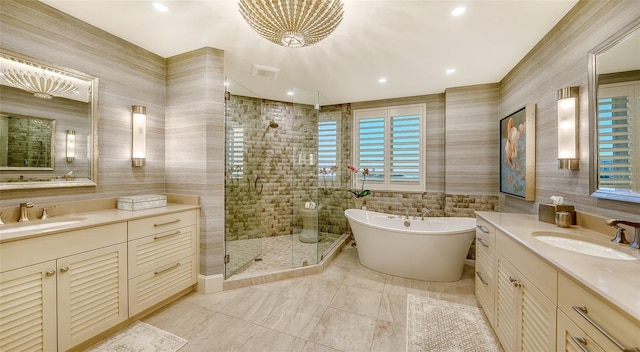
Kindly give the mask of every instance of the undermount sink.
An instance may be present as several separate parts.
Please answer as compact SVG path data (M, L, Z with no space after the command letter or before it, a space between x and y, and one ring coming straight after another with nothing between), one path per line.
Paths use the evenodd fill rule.
M535 239L550 245L566 250L587 255L618 260L637 260L638 258L613 247L613 245L609 246L594 243L586 240L573 237L571 234L541 231L532 233Z
M77 217L75 218L64 218L56 219L56 218L44 220L36 220L32 222L14 223L0 226L0 234L7 234L11 233L20 232L40 230L47 230L66 226L74 224L85 220L87 218Z

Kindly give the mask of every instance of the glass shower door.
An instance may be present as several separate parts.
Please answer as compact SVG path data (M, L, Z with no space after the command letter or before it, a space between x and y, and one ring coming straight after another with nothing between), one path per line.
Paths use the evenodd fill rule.
M318 224L318 216L319 210L323 205L318 202L318 156L317 152L318 138L318 124L319 96L318 92L295 88L294 92L293 113L293 148L294 158L292 187L294 232L292 238L292 267L296 267L318 264L318 243L319 239Z
M262 132L261 116L262 112L262 100L253 93L231 80L227 79L227 93L225 97L225 152L226 162L225 185L225 278L244 271L254 260L262 258L262 243L263 231L261 218L262 182L260 175L262 167L263 147L260 139Z

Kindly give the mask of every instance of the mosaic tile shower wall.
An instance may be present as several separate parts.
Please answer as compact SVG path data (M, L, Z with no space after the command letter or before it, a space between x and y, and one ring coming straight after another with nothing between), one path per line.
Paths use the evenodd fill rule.
M0 136L0 141L5 141L6 144L4 150L12 150L6 156L6 160L0 160L0 166L19 167L52 167L51 162L51 142L53 130L51 120L34 119L26 118L18 118L10 116L0 116L0 118L6 126L3 130L8 131L7 136Z
M323 108L319 113L312 105L296 104L231 95L227 108L227 148L238 148L242 160L234 159L238 165L230 165L229 159L235 157L227 152L226 215L226 240L289 235L303 227L299 211L310 201L320 205L319 216L319 233L343 234L348 231L346 218L343 213L347 206L346 184L349 176L343 172L338 174L342 176L328 186L318 183L317 171L318 115L327 112L340 112L340 138L343 146L349 146L350 110L348 104ZM346 169L350 149L343 147L340 152L338 169ZM236 146L229 137L237 134ZM270 127L270 122L275 122L278 127Z

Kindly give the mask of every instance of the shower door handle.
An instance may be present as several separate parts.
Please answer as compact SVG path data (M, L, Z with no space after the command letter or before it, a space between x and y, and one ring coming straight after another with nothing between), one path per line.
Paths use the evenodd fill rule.
M260 195L262 193L264 185L260 177L258 176L257 176L254 182L254 187L256 191L256 194ZM258 189L258 182L260 186L260 189Z

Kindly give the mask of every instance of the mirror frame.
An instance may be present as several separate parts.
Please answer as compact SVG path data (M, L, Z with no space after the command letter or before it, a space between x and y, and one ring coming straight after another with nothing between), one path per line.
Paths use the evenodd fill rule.
M72 180L56 179L48 181L0 182L0 190L33 189L63 188L74 187L78 187L97 186L98 178L98 92L99 78L76 70L56 65L31 57L2 48L0 48L0 54L4 56L22 61L24 61L56 71L61 71L75 78L88 81L91 96L90 105L90 123L89 130L91 134L90 142L91 144L89 175L76 178Z
M589 192L592 197L613 200L636 203L640 203L640 193L631 193L602 190L598 189L598 163L597 142L598 138L597 117L597 106L598 80L596 68L596 57L624 40L636 31L640 31L640 17L628 25L623 28L596 47L588 52L588 78L589 104L589 145L590 155Z

